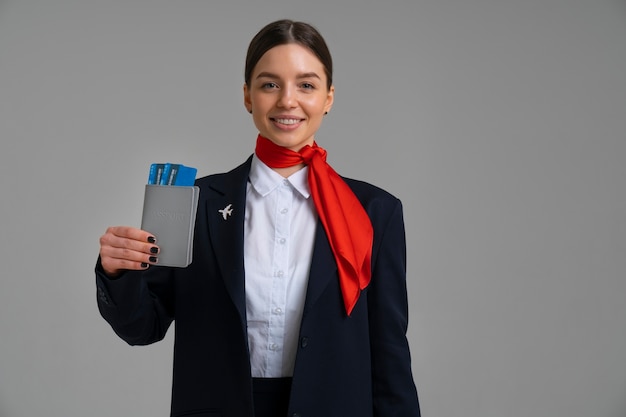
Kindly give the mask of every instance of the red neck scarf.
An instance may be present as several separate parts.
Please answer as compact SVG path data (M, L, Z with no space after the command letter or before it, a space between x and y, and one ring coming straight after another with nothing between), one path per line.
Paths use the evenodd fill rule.
M304 163L309 166L308 181L314 203L329 240L338 268L341 289L347 314L350 315L362 290L369 284L371 277L371 256L373 240L373 230L370 219L360 202L346 183L326 162L327 152L314 142L313 146L306 145L298 152L279 146L259 135L257 140L255 153L259 159L271 168L285 168Z

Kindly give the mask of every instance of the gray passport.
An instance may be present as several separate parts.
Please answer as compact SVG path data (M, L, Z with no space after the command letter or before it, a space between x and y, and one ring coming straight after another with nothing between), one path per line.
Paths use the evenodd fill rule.
M160 248L157 266L186 267L192 262L194 232L199 192L199 186L172 186L147 184L145 188L144 203L141 228L153 234L157 240L157 244Z

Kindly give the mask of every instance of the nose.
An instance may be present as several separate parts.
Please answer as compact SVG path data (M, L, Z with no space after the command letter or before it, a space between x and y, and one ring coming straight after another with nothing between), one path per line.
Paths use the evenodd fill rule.
M281 91L279 100L278 105L284 108L293 108L297 106L297 95L295 87L287 85L282 88Z

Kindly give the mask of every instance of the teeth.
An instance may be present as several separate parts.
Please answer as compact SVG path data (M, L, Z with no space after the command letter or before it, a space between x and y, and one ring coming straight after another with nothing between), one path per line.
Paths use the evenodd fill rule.
M287 125L292 125L297 123L301 120L297 119L276 119L275 118L276 122Z

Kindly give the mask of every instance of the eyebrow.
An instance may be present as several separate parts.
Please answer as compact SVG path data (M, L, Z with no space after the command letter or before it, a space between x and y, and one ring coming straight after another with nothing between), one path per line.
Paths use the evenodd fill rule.
M296 78L298 79L307 78L316 78L321 80L321 78L317 73L313 72L305 72L307 73L303 73L297 74ZM256 79L261 78L281 79L278 75L268 72L262 72L257 75Z

